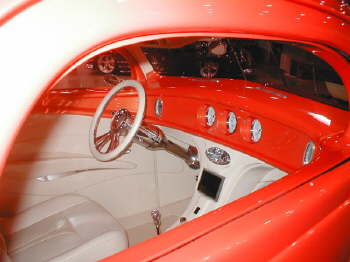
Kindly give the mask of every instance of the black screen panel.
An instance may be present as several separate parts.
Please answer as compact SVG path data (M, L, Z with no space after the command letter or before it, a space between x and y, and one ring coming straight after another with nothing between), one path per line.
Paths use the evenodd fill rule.
M221 190L222 185L224 180L224 178L210 172L206 170L203 170L203 172L200 181L198 185L198 191L199 191L216 201L218 200Z

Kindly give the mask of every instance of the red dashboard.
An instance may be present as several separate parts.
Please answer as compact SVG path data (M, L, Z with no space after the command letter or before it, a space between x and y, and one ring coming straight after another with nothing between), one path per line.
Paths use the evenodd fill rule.
M272 89L259 84L240 80L215 79L205 80L197 78L175 77L161 77L154 75L145 83L147 98L146 115L145 120L151 123L175 128L231 147L256 157L288 172L293 171L303 166L303 158L307 144L311 141L315 144L315 160L322 152L322 140L343 132L347 123L347 112L336 108L310 101L305 103L305 99L282 91ZM91 89L54 89L50 91L41 99L36 107L35 111L48 113L93 115L97 106L110 88L103 87ZM134 112L137 99L131 90L126 90L111 103L111 111L121 107L125 107ZM262 127L261 139L257 142L253 142L250 137L251 127L253 119L258 119ZM228 132L227 121L229 112L233 112L237 119L237 128L233 133ZM212 126L206 125L206 112L209 106L215 110L216 118ZM163 103L163 113L158 117L155 112L156 99L161 99ZM329 119L338 119L333 122Z

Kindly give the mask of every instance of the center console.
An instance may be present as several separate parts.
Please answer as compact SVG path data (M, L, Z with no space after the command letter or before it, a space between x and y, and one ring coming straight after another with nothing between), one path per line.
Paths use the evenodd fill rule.
M199 154L201 166L195 191L187 208L175 223L169 229L173 228L181 224L191 220L251 193L276 181L286 175L286 173L260 160L248 155L222 145L220 145L202 138L196 137L195 142ZM231 160L224 163L212 160L206 152L212 147L216 147L216 151L224 152L224 155Z

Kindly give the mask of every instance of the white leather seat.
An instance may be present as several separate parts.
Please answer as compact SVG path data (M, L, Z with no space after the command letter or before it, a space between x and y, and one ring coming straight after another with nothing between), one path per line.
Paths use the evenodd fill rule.
M43 261L58 262L67 261L71 262L90 261L95 261L111 255L119 251L128 247L128 242L126 233L119 223L105 210L97 204L83 197L76 195L64 195L39 204L25 211L20 213L13 218L2 221L2 228L3 238L0 244L1 250L2 261L23 262L39 262Z

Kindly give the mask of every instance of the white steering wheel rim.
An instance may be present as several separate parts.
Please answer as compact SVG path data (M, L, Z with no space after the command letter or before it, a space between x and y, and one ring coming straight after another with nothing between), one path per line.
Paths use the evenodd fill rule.
M112 160L118 157L128 146L132 141L142 122L144 116L146 100L145 97L145 92L143 87L138 81L132 80L125 80L118 84L112 89L109 92L103 99L100 104L97 108L94 116L90 126L89 135L89 147L92 154L96 159L103 162ZM111 100L119 91L126 87L132 87L137 91L138 95L138 107L136 115L134 119L133 124L124 139L115 149L110 152L106 153L102 153L96 148L95 143L95 128L99 123L103 113L105 109Z

